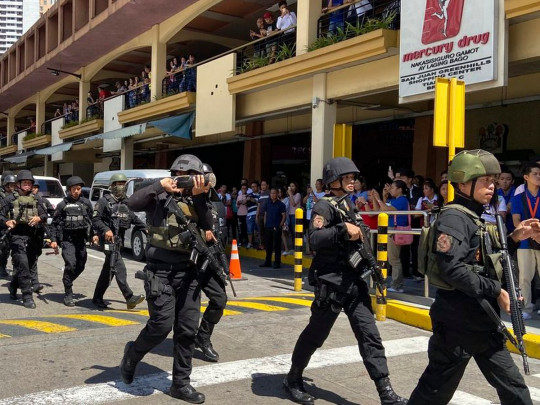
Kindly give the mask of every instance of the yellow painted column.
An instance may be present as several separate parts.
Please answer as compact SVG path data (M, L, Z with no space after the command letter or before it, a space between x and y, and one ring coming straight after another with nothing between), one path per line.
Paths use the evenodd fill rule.
M82 68L81 71L82 78L79 82L79 122L87 118L87 107L88 109L87 97L88 93L91 89L90 82L85 76L84 68ZM93 95L97 101L97 93Z
M302 264L303 254L303 217L304 217L302 208L297 208L295 211L295 230L294 263L294 291L302 291L302 272L303 268Z
M334 146L333 157L346 157L352 159L352 125L342 124L334 124Z
M151 94L150 101L154 101L162 97L162 82L165 77L167 67L166 64L167 46L166 42L161 42L160 37L159 24L152 27L152 40L151 69L150 90Z
M317 26L318 20L321 14L321 8L319 3L309 0L298 0L297 5L297 45L296 52L297 56L307 52L307 47L316 40L317 32Z
M12 144L12 136L15 130L15 116L10 114L9 114L7 118L7 131L6 135L7 137L7 146L13 145Z
M386 320L386 283L388 263L388 254L387 250L388 238L388 215L384 213L378 214L377 254L377 260L381 270L384 281L383 284L383 296L376 288L376 320L381 321Z
M37 92L35 101L36 109L35 119L36 125L35 133L42 133L41 127L43 123L46 119L45 114L45 100L41 100L40 92Z

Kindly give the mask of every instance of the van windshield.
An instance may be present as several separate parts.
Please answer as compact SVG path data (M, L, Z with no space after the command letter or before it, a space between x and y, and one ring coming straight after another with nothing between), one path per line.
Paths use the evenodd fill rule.
M37 181L39 184L39 190L40 194L44 197L55 198L64 198L65 196L64 191L60 183L54 180L50 180L38 179Z

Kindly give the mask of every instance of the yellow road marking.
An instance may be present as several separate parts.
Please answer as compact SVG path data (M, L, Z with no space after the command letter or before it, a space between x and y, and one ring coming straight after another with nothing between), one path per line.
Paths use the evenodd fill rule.
M311 307L312 301L310 300L301 299L295 298L279 297L250 297L249 300L257 300L266 301L279 302L299 305L304 306Z
M239 315L243 314L242 312L231 310L225 309L223 315L226 316ZM203 313L206 309L206 307L205 306L201 306L201 313Z
M228 300L227 305L236 306L246 308L254 309L264 311L283 311L288 310L288 308L271 305L264 304L252 302L240 301L229 301Z
M49 322L33 320L1 320L0 324L21 326L26 328L35 330L46 333L60 333L67 332L76 331L77 329Z
M91 322L103 324L109 326L115 326L113 327L140 324L139 322L117 318L111 316L99 315L72 314L65 315L55 315L51 317L59 318L76 319Z
M314 297L314 293L287 293L286 296L297 296L310 297Z
M11 336L3 334L0 334L0 338L10 338Z
M150 316L147 309L107 309L103 312L107 313L111 312L115 312L119 314L133 315Z

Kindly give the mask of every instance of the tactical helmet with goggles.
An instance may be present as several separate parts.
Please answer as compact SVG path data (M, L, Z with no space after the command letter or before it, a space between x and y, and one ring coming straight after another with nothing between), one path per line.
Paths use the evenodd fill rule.
M359 175L359 170L351 159L344 157L337 157L330 160L324 165L323 172L323 183L327 186L333 182L340 179L342 175L351 174Z
M66 185L68 189L73 186L77 185L81 185L82 188L85 184L83 180L78 176L72 176L66 180Z
M490 175L496 175L501 173L500 165L495 156L491 153L481 149L477 149L473 150L463 151L457 154L451 162L448 169L448 180L453 183L466 183L480 177Z
M204 171L203 165L200 159L195 156L191 154L184 154L177 157L171 166L170 170L173 175L175 175L177 171L183 171L188 172L192 171L203 175Z

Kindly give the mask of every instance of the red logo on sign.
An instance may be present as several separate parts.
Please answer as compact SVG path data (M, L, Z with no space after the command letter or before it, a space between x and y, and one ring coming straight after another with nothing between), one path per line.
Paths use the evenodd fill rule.
M422 36L422 43L427 44L443 40L457 36L461 26L463 8L465 0L427 0L424 21Z

